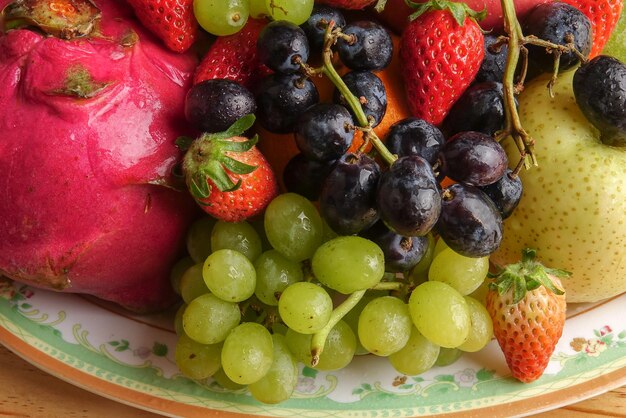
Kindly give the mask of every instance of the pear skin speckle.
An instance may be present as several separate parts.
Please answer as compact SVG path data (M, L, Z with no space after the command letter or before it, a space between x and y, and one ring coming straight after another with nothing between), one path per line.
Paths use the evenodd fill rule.
M546 266L570 271L573 275L563 281L568 303L593 302L614 296L626 291L626 148L616 148L602 144L599 133L578 109L572 90L572 79L574 70L560 75L555 88L555 98L550 98L546 85L549 77L541 77L528 83L519 100L520 115L523 126L537 142L535 148L539 166L520 172L524 188L524 194L518 207L504 223L504 236L500 249L490 257L495 264L502 265L517 261L523 247L535 248L539 258ZM519 160L519 153L512 140L506 138L503 142L512 166Z

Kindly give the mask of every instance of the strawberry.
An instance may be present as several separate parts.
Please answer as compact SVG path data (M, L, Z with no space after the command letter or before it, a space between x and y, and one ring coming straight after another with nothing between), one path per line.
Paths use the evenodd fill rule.
M251 114L241 118L224 132L202 134L198 139L179 138L176 145L186 150L182 167L187 185L192 195L205 212L218 219L229 222L239 222L261 213L278 192L278 186L275 175L266 159L256 147L257 137L249 139L240 136L253 126L255 116Z
M358 10L362 9L368 6L377 1L378 0L315 0L315 3L343 9Z
M251 89L256 81L271 72L266 66L261 64L258 58L256 45L259 34L266 24L265 20L248 19L246 25L237 33L233 35L218 37L202 60L195 73L194 84L211 79L228 79L242 84Z
M173 51L178 52L184 52L189 49L195 41L197 35L198 27L193 11L193 0L128 0L136 15L141 23L163 41L166 46Z
M441 123L454 103L471 83L479 69L484 58L483 34L475 19L482 16L470 9L463 3L456 3L443 0L431 0L422 4L413 3L417 10L411 17L411 21L403 33L400 44L400 52L402 67L402 75L404 79L409 108L413 115L436 125Z
M522 253L522 260L518 263L507 266L489 285L486 306L493 322L494 334L505 356L506 361L514 377L525 383L531 382L539 378L547 366L556 345L562 334L565 321L566 307L565 294L560 279L570 274L562 270L547 268L535 260L536 251L527 249Z
M589 57L590 59L600 54L603 48L617 24L623 7L623 0L562 0L575 7L584 13L590 19L593 32L593 42Z
M478 22L484 31L492 31L496 33L502 32L504 21L501 0L450 0L456 2L461 2L466 3L471 9L478 10L486 9L486 17ZM378 16L385 26L396 33L402 33L403 28L409 23L409 19L412 9L404 0L386 0L386 4L384 9ZM535 5L553 0L514 0L514 4L517 17L520 22L524 20L525 16Z

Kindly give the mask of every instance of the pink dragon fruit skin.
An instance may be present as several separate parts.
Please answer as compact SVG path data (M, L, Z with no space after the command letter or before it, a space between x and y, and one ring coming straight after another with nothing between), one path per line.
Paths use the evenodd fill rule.
M169 281L170 267L180 257L186 230L197 214L197 208L188 194L165 186L173 184L171 170L181 155L174 143L176 137L189 131L184 118L184 100L197 62L193 56L170 53L132 19L132 12L120 1L102 0L96 3L103 14L96 33L84 38L64 40L23 29L10 30L0 37L0 274L39 287L93 295L139 312L159 310L171 305L175 299ZM0 10L7 4L8 0L0 0Z

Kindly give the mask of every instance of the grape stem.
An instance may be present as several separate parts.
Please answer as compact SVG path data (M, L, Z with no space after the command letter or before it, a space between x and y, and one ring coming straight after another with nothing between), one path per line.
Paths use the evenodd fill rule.
M273 13L274 9L278 9L279 10L286 16L289 14L287 10L283 7L279 5L276 5L274 0L270 0L269 5L269 7L272 11Z
M334 67L332 61L333 52L331 48L339 37L345 36L339 28L335 28L335 22L331 20L326 27L323 52L323 64L322 71L337 88L346 101L356 117L357 122L363 130L363 136L365 143L371 142L374 147L389 166L398 158L389 151L371 127L371 122L364 112L360 100L351 92Z
M508 50L503 82L503 87L505 107L505 129L497 134L496 139L502 139L510 134L513 139L520 153L520 158L525 162L526 168L530 168L531 164L537 166L537 161L534 151L534 141L522 126L515 102L515 73L520 55L521 39L523 36L519 22L516 17L515 8L512 0L501 0L502 7L504 18L504 29L507 34ZM526 159L528 155L530 162Z
M360 290L353 293L332 311L329 321L322 329L313 335L311 342L311 366L314 367L318 364L328 335L334 327L363 297L367 289L363 290Z
M405 284L401 282L380 282L372 287L371 286L371 290L398 290L402 288Z
M522 92L528 66L528 51L525 45L534 45L544 48L554 56L553 74L547 86L552 97L554 97L553 89L559 71L560 57L563 53L573 52L581 62L588 61L586 57L576 49L572 38L566 39L567 43L562 45L543 40L531 35L524 36L516 14L513 0L501 0L504 19L504 29L507 36L501 36L493 47L497 48L504 44L508 44L508 52L503 81L505 107L506 111L505 126L503 130L496 133L495 139L500 141L509 136L513 139L520 153L520 161L517 165L514 174L518 174L522 167L528 169L532 166L537 166L538 162L534 150L535 141L525 130L522 126L515 102L515 95ZM515 83L515 74L521 56L522 67L519 81Z
M263 311L266 313L265 317L262 322L256 321L258 322L265 326L268 330L272 330L274 326L278 321L278 314L276 308L272 308L274 309L270 309Z

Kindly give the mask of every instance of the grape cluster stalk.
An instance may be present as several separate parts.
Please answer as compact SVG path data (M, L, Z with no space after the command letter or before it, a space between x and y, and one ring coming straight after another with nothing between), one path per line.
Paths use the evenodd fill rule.
M332 47L340 37L344 36L340 28L335 28L335 21L329 21L327 25L324 41L323 54L323 66L317 69L311 68L303 64L303 72L309 76L322 75L327 76L340 92L343 96L353 112L359 125L356 129L360 129L364 134L364 143L360 150L363 150L370 141L374 147L384 161L390 165L397 159L397 156L391 153L386 147L371 127L372 123L368 118L363 110L360 100L353 94L337 72L332 62L333 56Z
M520 153L520 160L512 174L516 175L524 167L528 169L539 164L534 149L534 139L523 127L515 103L515 96L522 91L528 66L528 50L525 45L534 45L544 48L554 56L553 74L547 86L551 95L553 95L552 89L557 80L559 69L560 57L563 53L572 52L576 54L581 63L586 63L587 59L575 46L571 38L565 46L546 41L533 36L525 36L522 31L521 26L517 18L513 0L501 0L503 15L505 36L501 36L493 48L506 44L508 45L508 53L503 82L504 88L505 112L505 126L503 130L495 134L496 140L500 141L510 136L514 141ZM516 70L521 59L521 74L516 82Z

